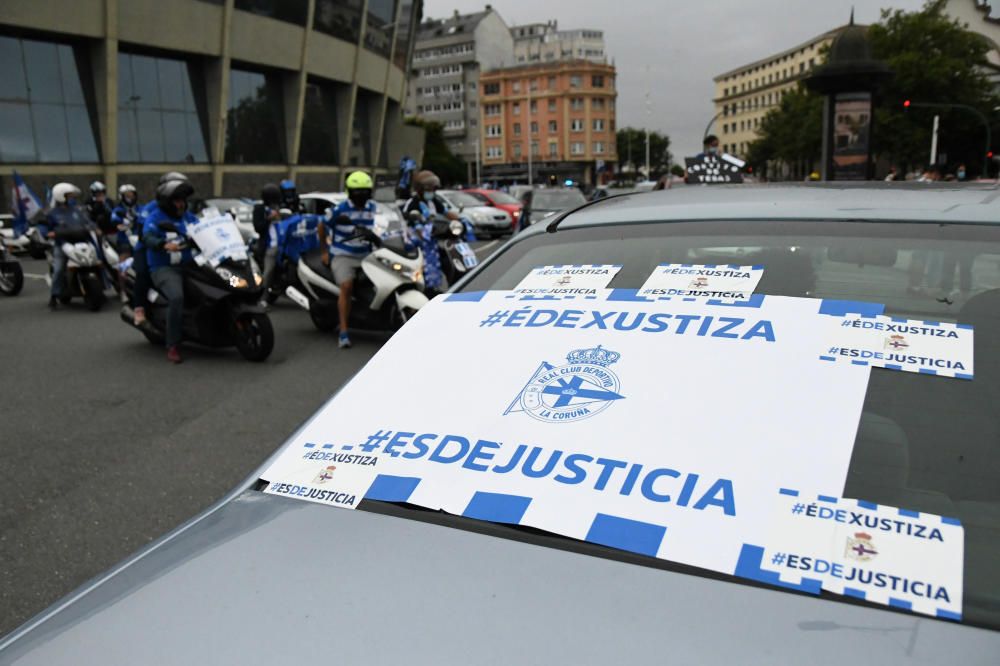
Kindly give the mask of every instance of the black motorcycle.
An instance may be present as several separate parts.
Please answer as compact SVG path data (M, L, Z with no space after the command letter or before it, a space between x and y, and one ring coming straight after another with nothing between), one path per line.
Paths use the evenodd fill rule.
M235 347L246 360L263 361L270 355L274 344L274 330L265 309L259 304L263 294L262 275L255 261L245 255L237 258L223 257L214 265L202 256L196 256L196 261L183 266L184 286L183 340L211 347ZM139 329L151 343L163 345L165 337L167 304L165 297L154 289L150 293L149 304L146 309L146 321L138 326L133 323L134 311L128 306L123 307L120 318L128 324ZM130 302L135 285L135 271L130 267L125 276L126 302ZM180 242L197 251L199 246L189 237ZM232 227L224 232L239 238L239 228L232 222ZM166 231L177 231L170 223L160 223L160 228Z
M442 215L434 214L428 221L432 239L436 241L441 268L449 286L456 284L462 278L473 268L478 265L478 259L474 251L464 239L469 233L469 224L463 220L451 220ZM411 223L419 225L421 220L420 214L413 210L409 216ZM426 223L422 229L427 229Z

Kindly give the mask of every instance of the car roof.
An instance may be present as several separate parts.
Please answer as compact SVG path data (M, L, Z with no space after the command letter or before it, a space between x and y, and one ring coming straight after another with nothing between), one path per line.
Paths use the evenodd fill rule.
M720 220L860 220L981 223L994 224L1000 221L1000 190L995 184L909 183L834 183L686 186L645 193L631 193L600 199L568 215L559 225L560 230L577 227L638 222ZM543 234L544 230L531 228L529 232Z

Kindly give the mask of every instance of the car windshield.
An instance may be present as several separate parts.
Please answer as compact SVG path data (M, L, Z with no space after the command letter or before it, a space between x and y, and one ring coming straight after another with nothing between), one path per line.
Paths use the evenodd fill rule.
M521 203L518 200L506 193L501 191L492 191L489 195L496 204L501 204L506 205L517 204Z
M756 292L773 295L883 303L889 316L973 325L975 332L975 380L960 381L878 369L872 370L843 496L960 519L965 531L964 621L996 628L1000 625L1000 571L995 562L1000 540L1000 351L1000 226L856 222L738 222L685 222L568 228L507 244L463 289L467 291L511 289L535 266L566 264L623 264L608 287L638 289L659 263L764 265L765 269Z
M559 210L576 206L585 202L586 200L582 192L576 189L565 189L563 190L537 190L533 193L531 205L535 210Z
M468 193L457 191L450 191L442 194L451 204L457 207L472 207L484 205L481 201L474 196Z

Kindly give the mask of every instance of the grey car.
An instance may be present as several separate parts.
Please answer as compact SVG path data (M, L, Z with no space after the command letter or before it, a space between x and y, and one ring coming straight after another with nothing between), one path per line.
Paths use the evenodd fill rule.
M438 194L470 221L477 236L496 238L511 232L512 222L510 214L505 211L485 204L474 196L459 190L439 190Z
M219 503L50 607L0 643L0 663L35 664L336 663L654 663L767 664L919 663L996 664L1000 647L1000 409L1000 191L982 188L921 187L919 191L887 184L874 186L698 187L605 199L531 228L505 245L455 288L467 292L513 288L529 266L590 263L624 264L609 287L635 290L660 261L768 265L758 289L761 294L884 302L887 314L963 321L975 327L977 377L972 381L930 379L908 373L872 372L843 495L958 518L965 527L964 602L962 622L928 617L835 594L813 596L534 530L425 510L409 504L364 500L356 512L262 494L259 469ZM447 410L447 395L431 404Z

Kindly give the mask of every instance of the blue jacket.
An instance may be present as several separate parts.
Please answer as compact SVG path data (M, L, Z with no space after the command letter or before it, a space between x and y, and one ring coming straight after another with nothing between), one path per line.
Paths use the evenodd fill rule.
M120 202L112 211L111 216L112 223L117 226L124 225L126 229L117 231L117 242L122 243L128 241L128 231L133 228L141 237L141 231L140 210L137 204L130 206Z
M286 219L277 224L279 249L278 258L279 265L285 261L297 262L301 254L320 246L317 231L320 216L307 214L297 214Z
M178 253L172 253L163 249L163 245L169 241L180 241L185 239L188 224L197 224L197 218L189 212L185 212L180 219L171 217L158 206L145 218L143 223L142 244L146 246L148 264L151 272L155 271L161 268L186 264L193 260L191 249L185 249ZM158 226L164 222L170 222L177 228L177 232L166 232Z
M332 238L332 254L337 255L343 255L358 258L363 258L371 252L371 244L367 241L356 238L349 240L355 233L355 226L365 226L373 230L376 207L374 201L369 200L362 209L357 209L349 199L342 202L335 207L327 210L325 224L327 228L333 232L328 238ZM336 221L342 214L350 218L351 224L340 224Z
M70 206L54 206L38 224L39 230L43 236L47 235L50 231L54 231L76 227L94 230L94 225L87 216L83 208L76 206L68 207Z
M143 242L144 228L144 221L150 214L158 209L155 199L143 205L137 205L137 220L136 220L138 235L138 239L133 249L133 253L145 252L145 246Z

